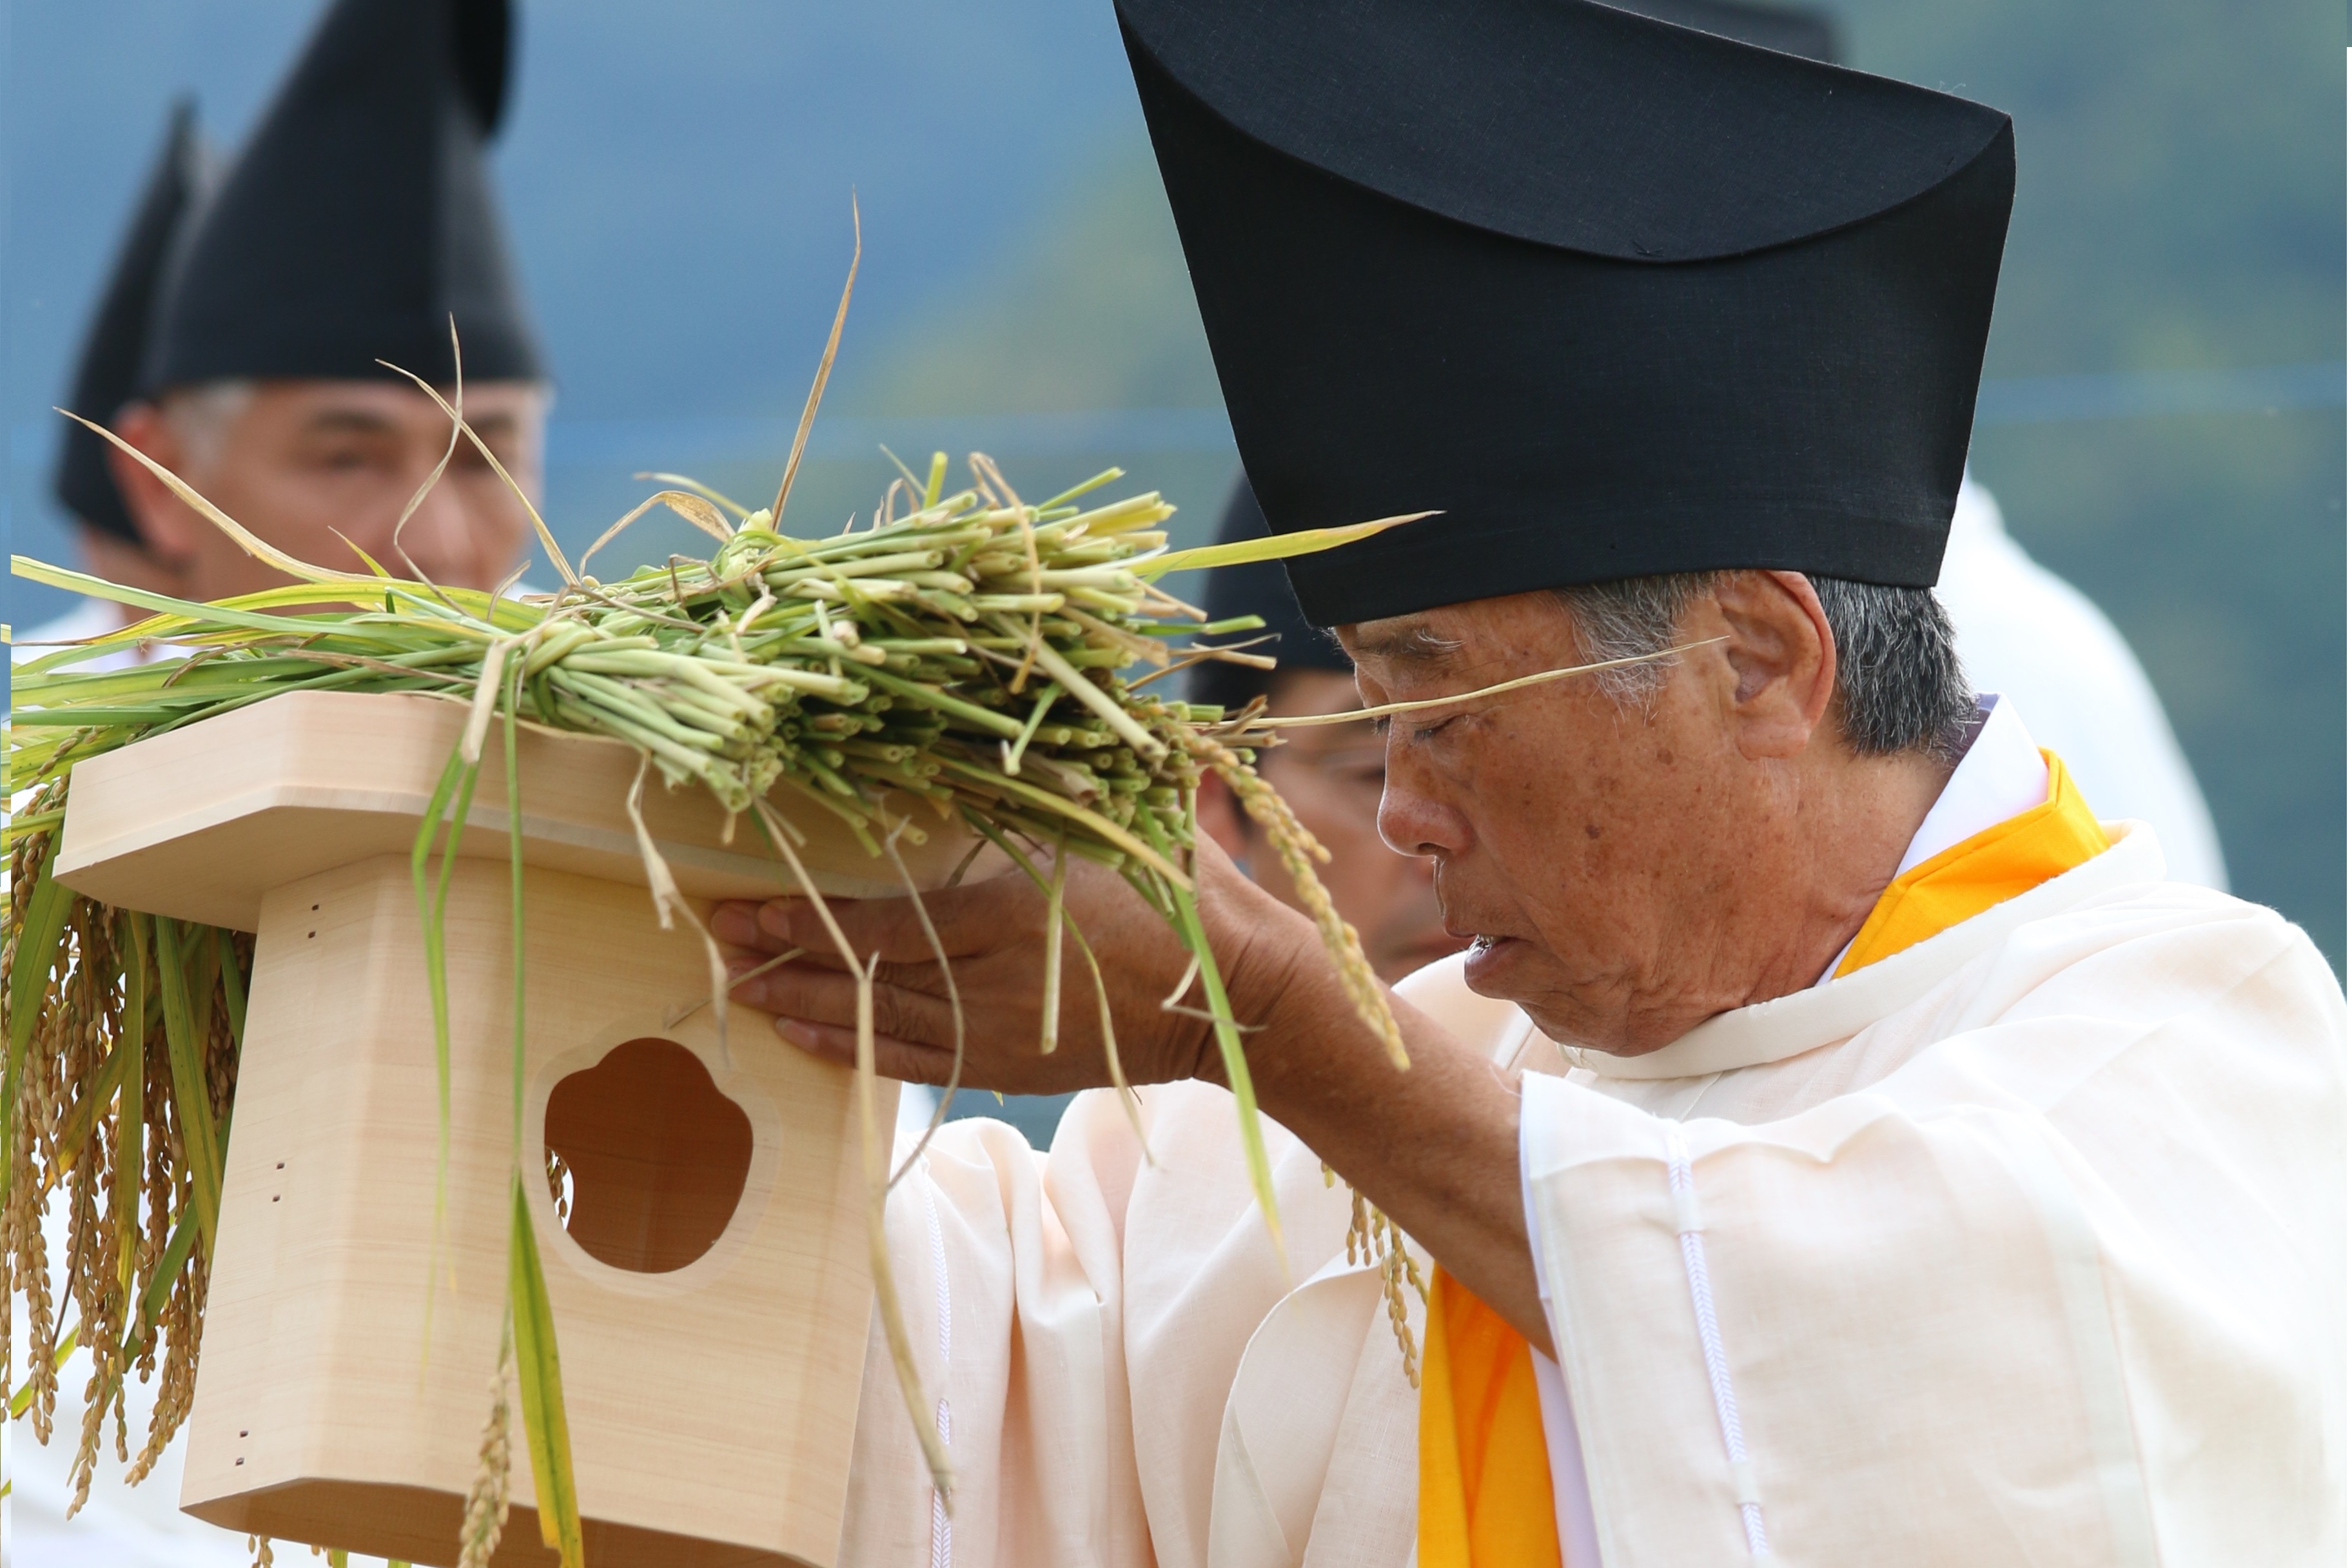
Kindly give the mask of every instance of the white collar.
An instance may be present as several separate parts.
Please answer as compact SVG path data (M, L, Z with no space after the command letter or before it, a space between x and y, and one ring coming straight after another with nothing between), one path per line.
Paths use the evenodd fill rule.
M1946 849L2047 800L2049 773L2041 751L2011 703L1996 694L1979 696L1977 732L1907 847L1895 873L1898 877Z
M2050 786L2047 763L2013 707L1998 695L1980 695L1968 746L1944 787L1907 845L1895 872L1897 878L1940 853L2013 816L2045 803ZM1852 947L1851 939L1824 970L1818 984L1827 984Z
M1907 1005L2022 926L2124 886L2164 879L2164 861L2153 830L2140 822L2103 823L2111 847L2043 884L1885 959L1825 984L1716 1016L1665 1047L1636 1057L1622 1057L1592 1049L1566 1048L1570 1063L1606 1078L1652 1079L1693 1078L1778 1061L1849 1038L1869 1025Z

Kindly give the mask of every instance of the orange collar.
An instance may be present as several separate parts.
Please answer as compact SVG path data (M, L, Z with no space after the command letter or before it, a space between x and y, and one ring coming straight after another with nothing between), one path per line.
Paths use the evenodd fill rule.
M1912 868L1885 888L1834 973L1840 977L1892 955L2038 886L2106 850L2110 843L2058 757L2044 750L2050 782L2046 801L1959 842Z

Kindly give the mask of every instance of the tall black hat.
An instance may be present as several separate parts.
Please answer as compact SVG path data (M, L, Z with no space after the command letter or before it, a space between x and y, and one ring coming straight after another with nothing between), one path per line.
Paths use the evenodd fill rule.
M1203 608L1213 623L1253 615L1264 620L1264 628L1219 640L1247 646L1250 651L1276 658L1280 670L1316 669L1349 673L1354 666L1330 634L1306 620L1281 562L1263 562L1215 569L1210 574ZM1255 696L1270 690L1273 673L1227 662L1205 661L1189 670L1187 694L1192 700L1238 709ZM1269 524L1244 479L1236 483L1221 523L1216 542L1228 543L1266 537Z
M83 344L66 405L84 416L110 424L140 390L140 372L147 349L157 293L184 216L197 199L207 164L192 100L183 98L171 110L163 144L127 227ZM110 474L108 442L83 426L61 422L64 433L52 490L64 508L86 524L134 542L141 537Z
M1435 508L1445 515L1289 565L1305 613L1327 626L1570 583L1682 571L1766 566L1886 584L1932 584L1961 478L2015 172L2008 117L1970 102L1577 0L1118 0L1123 30L1251 489L1280 531Z
M1739 0L1601 0L1616 8L1754 46L1829 63L1840 62L1837 25L1828 14L1807 7L1757 5Z
M335 0L247 143L205 208L168 284L146 379L157 390L230 377L372 378L386 375L379 358L445 383L452 375L449 321L455 316L469 379L540 379L542 360L521 300L484 156L505 106L512 25L507 0Z

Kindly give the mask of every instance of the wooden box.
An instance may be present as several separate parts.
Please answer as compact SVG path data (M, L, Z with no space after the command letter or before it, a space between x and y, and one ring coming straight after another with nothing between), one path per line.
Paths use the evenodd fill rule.
M284 696L80 765L58 861L60 881L110 903L258 933L181 1506L230 1529L427 1563L452 1563L488 1401L505 1300L513 1117L506 784L494 742L462 843L446 917L453 1055L445 1205L436 1236L436 1100L434 1038L408 847L466 712L433 699L320 693ZM527 733L519 755L526 821L527 1029L520 1156L552 1298L589 1560L600 1567L835 1563L871 1309L852 1078L782 1045L763 1015L737 1007L720 1053L698 939L657 928L625 805L636 755L605 741ZM750 826L731 847L714 802L648 786L646 822L689 897L763 896L781 888ZM805 816L808 862L829 893L898 892L895 873ZM514 1508L497 1562L544 1563L519 1411L512 1434ZM970 842L940 829L907 854L919 885L942 883ZM541 1172L551 1146L569 1168L568 1226Z

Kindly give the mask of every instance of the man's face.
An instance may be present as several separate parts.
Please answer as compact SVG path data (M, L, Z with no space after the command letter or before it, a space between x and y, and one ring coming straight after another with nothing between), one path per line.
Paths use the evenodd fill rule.
M1745 975L1712 973L1716 952L1743 948L1709 936L1740 869L1753 790L1714 689L1724 667L1705 661L1669 672L1653 704L1619 707L1585 677L1537 686L1479 704L1387 720L1381 832L1397 850L1433 858L1446 931L1474 943L1465 975L1474 991L1519 1003L1552 1037L1627 1051L1663 1045L1707 1015L1744 1000ZM1367 706L1447 696L1585 661L1569 612L1549 594L1528 594L1342 628Z
M1258 769L1333 858L1317 870L1341 917L1356 927L1374 973L1391 983L1465 945L1445 931L1432 880L1431 859L1397 854L1382 842L1377 824L1385 774L1382 741L1367 722L1291 730L1284 744L1260 753ZM1283 672L1276 679L1270 707L1277 715L1346 712L1358 705L1354 679L1336 671L1304 669ZM1286 901L1295 901L1287 876L1254 828L1246 837L1255 876Z
M394 574L407 574L401 550L428 579L452 586L491 588L515 569L528 541L529 521L523 506L469 442L461 440L445 475L394 540L394 524L448 445L450 420L421 391L391 382L265 381L227 406L175 413L142 406L126 413L122 434L252 532L299 560L335 569L362 570L353 544ZM183 597L209 600L273 586L284 580L184 505L125 456L117 453L115 471L151 552L170 571ZM543 397L535 386L515 383L469 384L465 392L465 416L517 481L536 499L540 488Z

